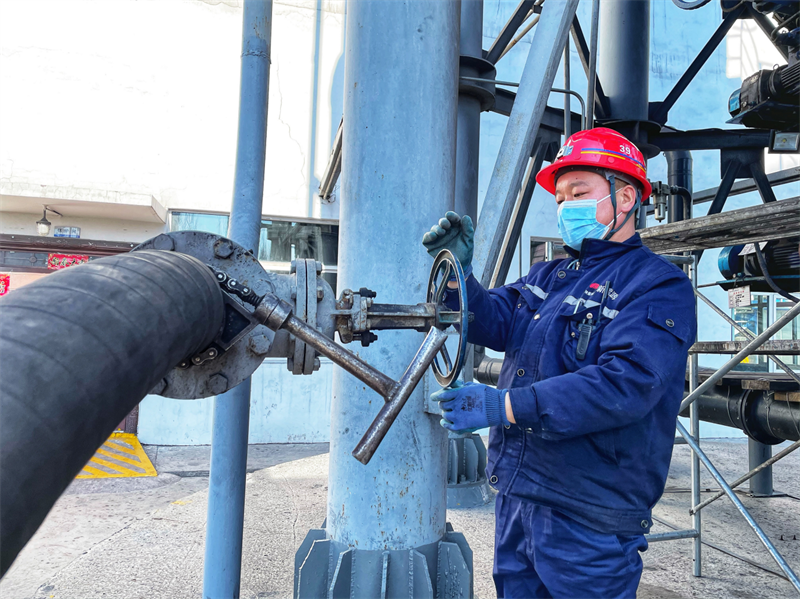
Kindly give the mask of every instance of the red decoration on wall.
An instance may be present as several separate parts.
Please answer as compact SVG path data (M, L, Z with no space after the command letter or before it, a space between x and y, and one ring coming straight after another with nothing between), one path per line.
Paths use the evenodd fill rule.
M81 255L59 254L52 253L48 255L47 264L48 269L56 270L65 268L76 265L85 263L89 261L89 255Z
M10 289L10 274L0 274L0 296L5 295Z

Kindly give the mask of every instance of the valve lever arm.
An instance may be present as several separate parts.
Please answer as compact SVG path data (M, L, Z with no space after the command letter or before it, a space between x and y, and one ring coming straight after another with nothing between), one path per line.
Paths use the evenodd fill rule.
M444 345L447 335L435 327L430 330L417 354L398 383L365 362L292 314L291 306L270 292L261 301L255 311L254 316L258 321L273 330L284 329L319 352L382 395L386 402L353 453L354 457L366 465L370 460L411 394L438 353Z
M293 315L291 305L269 292L263 299L254 312L254 317L261 323L273 330L284 329L302 341L310 345L318 352L361 380L385 398L389 396L398 385L395 381L368 364L352 353Z

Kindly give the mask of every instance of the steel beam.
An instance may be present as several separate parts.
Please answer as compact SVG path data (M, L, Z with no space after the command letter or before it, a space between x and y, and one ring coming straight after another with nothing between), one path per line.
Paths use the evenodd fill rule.
M747 5L743 3L732 11L725 14L721 23L678 81L662 102L650 104L650 119L663 125L668 120L668 113L711 55L719 45L735 22L747 10Z
M509 19L502 29L500 33L491 46L486 56L486 60L492 63L496 63L499 59L528 14L533 8L534 4L534 0L521 0Z
M768 174L766 176L768 184L773 187L790 183L800 181L800 167L790 167L790 168ZM753 179L745 179L734 184L729 192L729 196L739 195L758 190L758 186ZM693 203L696 204L708 202L713 200L716 194L718 187L701 190L693 194Z
M782 56L788 63L789 48L785 45L775 43L772 36L776 33L776 29L775 25L768 16L756 10L751 4L748 3L743 6L747 8L748 16L754 20L766 35Z
M565 0L550 4L543 8L540 22L534 34L528 58L522 74L520 85L501 145L480 216L480 226L476 229L474 271L484 286L488 286L495 269L520 188L525 166L530 158L571 23L577 7L577 0Z
M250 378L214 400L214 410L203 586L203 598L208 599L226 599L239 596L250 403ZM243 34L241 62L240 98L234 194L228 234L230 238L258 255L262 208L265 162L272 14L272 0L245 0L243 10Z
M573 19L571 27L572 38L575 43L578 54L586 76L588 81L593 67L591 65L590 50L582 30L577 14ZM608 117L609 109L608 100L604 92L600 82L595 76L594 95L594 115L599 119L604 119ZM593 110L590 105L589 111Z
M711 128L707 129L685 131L671 130L663 130L658 133L651 133L649 137L649 143L655 145L663 152L677 150L710 150L756 148L767 148L770 143L770 131L758 129L731 130L725 129Z
M531 158L517 203L515 207L507 234L504 240L501 256L490 284L491 289L505 284L514 254L518 244L536 184L535 176L539 171L552 143L538 139L533 158Z

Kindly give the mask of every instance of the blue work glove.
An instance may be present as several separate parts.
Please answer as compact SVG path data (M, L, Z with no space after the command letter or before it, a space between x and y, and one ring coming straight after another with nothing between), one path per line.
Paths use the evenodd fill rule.
M448 211L445 216L423 236L422 242L428 253L435 258L442 249L449 249L460 262L465 274L471 264L474 248L474 227L471 219L467 214L463 218L454 212Z
M446 388L432 394L432 399L439 402L443 418L439 423L446 429L456 432L472 432L488 426L509 425L505 410L506 389L498 389L478 383L468 382L454 388Z

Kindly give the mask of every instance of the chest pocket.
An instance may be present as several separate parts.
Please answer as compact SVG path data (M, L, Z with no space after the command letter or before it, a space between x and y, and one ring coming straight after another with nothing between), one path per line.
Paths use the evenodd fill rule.
M505 355L515 359L526 338L528 329L547 296L546 292L536 286L518 283L511 286L519 291L519 295L515 307L511 330L511 336L508 340Z
M562 337L563 341L561 356L566 370L572 372L589 365L596 364L600 356L600 342L604 329L610 323L609 310L601 319L598 305L587 307L581 305L576 312L575 306L565 303L561 309L559 321L563 327Z

